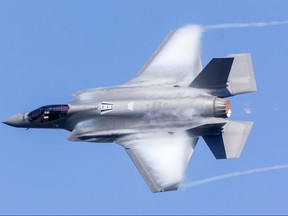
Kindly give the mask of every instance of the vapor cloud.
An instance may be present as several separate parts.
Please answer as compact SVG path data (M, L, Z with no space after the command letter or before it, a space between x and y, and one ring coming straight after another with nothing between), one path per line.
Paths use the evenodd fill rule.
M125 137L119 139L119 143L121 143L129 151L133 151L136 156L133 156L134 160L140 158L141 163L145 170L148 170L148 177L153 179L157 184L164 188L175 184L181 181L185 171L186 165L194 149L192 147L193 140L185 132L181 132L170 134L163 132L154 132L152 133L141 133L129 135Z
M244 108L243 110L245 114L252 114L252 112L253 112L251 108Z
M183 189L197 186L201 185L218 181L231 178L233 177L237 177L241 176L248 175L256 173L265 172L276 170L284 169L288 169L288 164L283 164L285 165L279 165L262 168L257 168L249 170L239 172L235 172L227 174L216 176L199 180L190 182L191 183L185 183L181 184L181 188Z
M253 112L253 108L252 110L250 102L246 101L243 103L242 102L242 106L244 106L243 111L245 114L252 114Z
M217 24L204 26L204 29L207 30L221 29L238 28L245 28L262 27L269 26L284 25L288 25L288 21L274 21L270 22L264 22L246 23L229 23Z

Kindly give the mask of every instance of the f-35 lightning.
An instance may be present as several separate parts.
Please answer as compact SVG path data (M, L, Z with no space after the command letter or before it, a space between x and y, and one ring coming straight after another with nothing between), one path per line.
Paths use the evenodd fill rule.
M123 146L152 192L159 192L177 190L184 176L187 165L195 148L199 137L203 138L214 155L218 159L238 158L241 153L254 122L235 121L226 119L231 115L230 101L226 98L234 95L256 91L256 85L251 58L251 54L237 54L229 55L223 58L213 58L202 70L200 51L201 26L195 25L189 25L172 32L168 36L136 76L126 83L115 87L93 89L81 91L74 94L75 100L70 103L44 106L29 112L24 112L14 115L3 122L8 125L23 128L44 128L65 129L71 132L67 140L106 143L114 142Z

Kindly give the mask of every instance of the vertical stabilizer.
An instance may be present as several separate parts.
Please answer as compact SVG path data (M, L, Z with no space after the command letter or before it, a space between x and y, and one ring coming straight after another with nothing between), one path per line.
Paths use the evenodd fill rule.
M205 89L213 95L222 97L226 97L244 93L252 92L257 90L251 56L250 54L233 54L228 56L224 58L213 58L191 83L190 87Z
M240 155L242 151L248 136L253 125L253 122L234 121L230 120L224 125L222 129L222 133L217 135L207 135L203 136L203 138L216 158L217 159L237 158L241 156Z
M253 92L257 90L253 67L252 62L251 55L249 54L233 54L226 56L229 58L234 58L233 64L231 68L231 71L228 78L228 86L227 88L231 94L231 95L235 95L244 93Z
M208 64L199 74L193 81L190 85L191 87L200 88L212 89L215 88L226 88L227 84L227 80L233 63L233 57L231 58L213 58Z

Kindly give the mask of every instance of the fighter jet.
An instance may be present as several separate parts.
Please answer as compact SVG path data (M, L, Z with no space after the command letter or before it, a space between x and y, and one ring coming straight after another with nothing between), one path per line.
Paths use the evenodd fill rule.
M187 165L195 148L200 136L204 139L216 159L238 158L241 153L254 122L228 120L231 114L231 106L227 98L236 95L256 91L256 85L251 58L251 54L234 54L221 58L213 58L202 70L200 55L200 42L202 27L197 25L188 25L171 32L136 76L129 81L119 86L107 88L99 88L81 91L74 94L75 99L71 103L43 106L32 111L19 113L2 122L11 126L23 128L43 128L64 129L71 132L67 140L106 143L114 142L123 146L152 192L159 192L177 190L184 176Z

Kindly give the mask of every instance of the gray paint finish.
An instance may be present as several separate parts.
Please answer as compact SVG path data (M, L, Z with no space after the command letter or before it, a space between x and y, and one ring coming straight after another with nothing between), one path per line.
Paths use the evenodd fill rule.
M71 131L68 140L75 141L98 142L114 142L123 146L153 193L158 192L176 190L183 179L187 165L197 144L198 139L202 136L217 159L236 158L240 156L253 123L227 120L231 113L230 102L224 98L239 94L256 91L256 84L250 54L244 54L230 55L225 58L215 58L202 70L199 47L202 28L199 26L193 25L184 27L172 32L152 56L135 78L122 85L110 88L100 88L81 91L74 94L75 100L67 104L43 106L31 112L18 113L2 122L8 125L23 128L46 128L63 129Z

